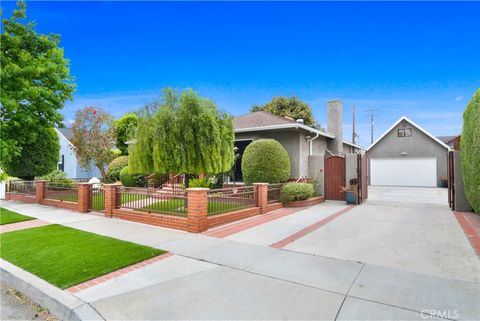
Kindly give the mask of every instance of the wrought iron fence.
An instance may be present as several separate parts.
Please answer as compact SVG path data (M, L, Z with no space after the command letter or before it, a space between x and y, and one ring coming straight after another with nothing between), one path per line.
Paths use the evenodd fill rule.
M268 187L268 203L270 203L279 202L280 200L281 191L283 187L286 184L282 183L278 183L276 184L269 184Z
M208 205L207 209L208 215L214 215L230 211L232 211L255 206L254 191L253 186L249 186L245 187L239 187L219 189L212 189L208 191Z
M48 199L53 199L63 201L78 202L78 187L76 183L66 182L65 183L47 182L46 184L45 195L44 197Z
M35 195L36 193L36 183L37 182L33 181L14 180L9 182L9 192L19 193L20 194Z
M88 203L88 210L94 211L103 212L105 208L105 194L103 186L103 184L92 184L90 191Z
M169 190L157 189L153 191L142 188L128 188L122 187L117 190L117 208L129 209L151 213L155 213L187 217L186 200L186 194L185 190L176 189L174 190Z

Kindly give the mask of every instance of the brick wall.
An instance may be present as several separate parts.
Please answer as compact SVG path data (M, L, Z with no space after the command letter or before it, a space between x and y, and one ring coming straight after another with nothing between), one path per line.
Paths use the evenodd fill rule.
M141 212L132 210L122 209L113 209L111 217L142 223L159 226L176 229L187 231L187 218L183 217L177 217L168 215L156 214Z

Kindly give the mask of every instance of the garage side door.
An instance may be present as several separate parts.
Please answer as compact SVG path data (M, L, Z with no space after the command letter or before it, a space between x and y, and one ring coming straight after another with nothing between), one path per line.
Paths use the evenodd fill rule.
M433 187L437 187L436 168L437 161L435 157L412 157L410 158L371 158L370 168L371 174L370 172L371 185L398 186L410 186Z

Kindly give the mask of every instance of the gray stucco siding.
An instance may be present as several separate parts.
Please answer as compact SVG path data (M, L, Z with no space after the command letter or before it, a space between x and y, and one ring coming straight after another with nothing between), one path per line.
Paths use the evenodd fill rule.
M427 157L436 157L437 161L437 186L440 186L440 176L447 176L447 149L420 130L408 122L403 120L370 149L367 153L369 159L368 168L370 174L370 158L396 158ZM412 137L397 137L398 129L403 129L405 128L411 128L412 132ZM402 155L402 153L406 153L406 155ZM370 182L370 175L369 176L369 184Z

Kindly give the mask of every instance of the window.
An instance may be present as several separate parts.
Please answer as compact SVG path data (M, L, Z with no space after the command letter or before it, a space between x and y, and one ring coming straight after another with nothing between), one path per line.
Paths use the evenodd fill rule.
M398 129L398 133L397 136L400 137L410 137L412 136L412 132L411 128L406 128L404 129Z

